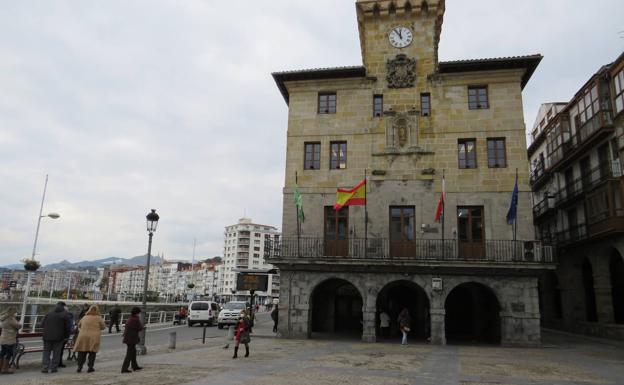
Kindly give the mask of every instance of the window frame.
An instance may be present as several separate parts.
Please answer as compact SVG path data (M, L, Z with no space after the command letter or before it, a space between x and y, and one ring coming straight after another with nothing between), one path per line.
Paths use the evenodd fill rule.
M341 170L347 168L347 141L330 141L330 149L329 154L330 158L329 161L329 166L330 170ZM337 149L338 151L336 157L334 157L334 146L338 146ZM344 152L342 157L339 155L342 149L341 145L344 145ZM344 163L341 164L341 160L344 160ZM344 168L339 166L344 165Z
M321 142L316 141L314 142L304 142L304 170L320 170L321 162ZM308 146L311 146L312 150L312 155L311 159L308 159ZM315 167L316 164L319 167ZM318 148L318 151L315 150Z
M337 109L337 92L319 92L317 98L317 114L335 114ZM331 96L333 96L333 107L331 104ZM323 101L322 100L323 98L327 98ZM325 105L322 107L322 103Z
M489 100L489 90L487 85L473 85L468 87L467 91L468 101L468 106L469 110L476 110L489 109L490 105ZM475 99L474 103L471 102L471 91L475 91ZM479 91L484 89L484 100L481 99L482 95Z
M432 116L431 115L431 94L427 92L428 93L421 93L420 95L421 115L421 116L426 117ZM425 101L426 98L426 103Z
M373 97L373 117L383 117L383 94L374 94ZM380 103L378 104L377 102L379 99ZM379 109L376 108L379 106Z
M458 153L458 169L474 169L478 168L476 138L458 138L458 145L457 149ZM470 152L474 154L474 165L472 168L468 163L468 157L467 144L472 141L473 146L473 150L474 151ZM463 144L466 155L462 165L462 160L460 156L460 151Z
M506 137L494 137L492 138L487 138L487 148L488 168L506 168L508 164L506 156ZM502 140L502 164L496 162L500 160L498 158L497 153L500 149L497 148L495 144ZM493 155L490 148L490 147L490 142L494 142ZM494 164L490 163L492 158L494 160Z
M613 85L614 95L613 100L614 116L616 116L624 110L624 68L621 68L613 77ZM618 102L620 103L618 110Z

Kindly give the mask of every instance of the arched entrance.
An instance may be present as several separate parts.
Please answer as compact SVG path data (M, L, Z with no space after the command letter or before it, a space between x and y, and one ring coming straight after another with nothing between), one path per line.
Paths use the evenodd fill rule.
M557 274L552 270L545 273L538 282L538 289L540 296L540 300L539 304L541 319L543 324L546 324L553 319L558 320L563 318L563 311L561 295L561 290Z
M327 336L335 337L338 335L346 337L361 338L362 332L362 312L363 302L362 297L356 287L348 281L341 279L334 278L323 282L316 287L311 295L310 308L310 320L311 324L309 329L311 338L321 338Z
M449 343L468 342L500 343L500 305L494 293L487 286L473 282L459 284L448 295L445 302L445 330L446 338Z
M595 295L594 286L593 272L591 264L587 258L583 258L582 267L582 276L584 292L585 301L586 321L597 322L597 311Z
M376 332L378 340L383 340L391 338L399 339L401 335L398 326L398 316L403 308L407 308L411 318L411 330L408 336L409 339L415 339L426 340L430 335L430 318L429 311L430 307L429 300L425 292L420 286L413 282L405 280L400 280L389 283L382 289L378 295L376 305L377 310L376 319ZM383 310L390 316L390 328L386 331L380 329L380 320L379 316Z
M613 250L610 259L610 274L612 295L612 299L614 314L614 319L615 323L624 324L624 261L618 250Z

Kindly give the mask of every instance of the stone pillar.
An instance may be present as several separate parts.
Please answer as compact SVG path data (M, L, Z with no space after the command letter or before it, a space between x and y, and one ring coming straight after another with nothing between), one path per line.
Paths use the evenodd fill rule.
M594 285L595 298L598 320L599 323L614 323L614 314L612 298L612 290L610 276L609 260L608 255L593 255L589 257L592 266Z
M446 344L445 329L445 308L430 308L431 330L431 344L444 345Z
M367 308L363 312L363 326L362 341L371 343L376 342L376 336L375 317L376 313L374 308Z

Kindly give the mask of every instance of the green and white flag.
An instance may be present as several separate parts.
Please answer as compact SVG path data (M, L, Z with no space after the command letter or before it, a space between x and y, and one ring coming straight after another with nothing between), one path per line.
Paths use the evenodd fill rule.
M297 185L295 185L294 190L294 202L296 206L297 210L297 215L299 219L303 222L305 219L304 211L303 208L302 197L300 193Z

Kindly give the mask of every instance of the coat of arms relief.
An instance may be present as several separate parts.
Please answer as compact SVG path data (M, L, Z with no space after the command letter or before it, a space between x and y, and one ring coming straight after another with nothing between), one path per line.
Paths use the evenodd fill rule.
M387 78L388 88L403 88L414 87L416 78L416 63L415 59L410 59L404 54L399 54L393 59L389 59L386 64L387 70Z

